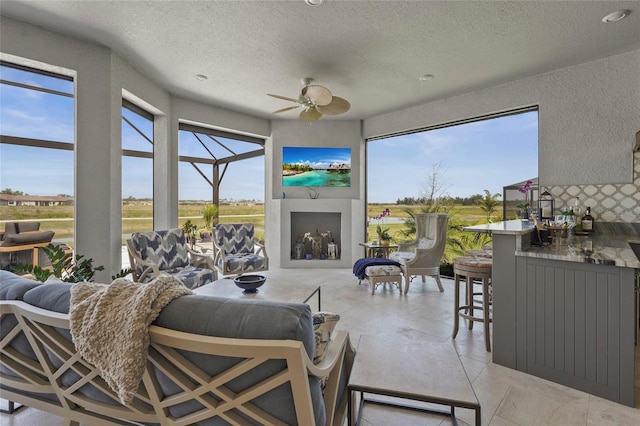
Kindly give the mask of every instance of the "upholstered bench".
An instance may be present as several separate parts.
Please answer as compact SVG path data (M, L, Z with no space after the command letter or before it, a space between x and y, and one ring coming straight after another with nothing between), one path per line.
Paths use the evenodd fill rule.
M402 295L402 271L399 266L391 265L373 265L365 268L365 277L369 282L371 286L371 294L374 294L379 285L385 283L394 283L397 287ZM359 280L359 286L363 280Z

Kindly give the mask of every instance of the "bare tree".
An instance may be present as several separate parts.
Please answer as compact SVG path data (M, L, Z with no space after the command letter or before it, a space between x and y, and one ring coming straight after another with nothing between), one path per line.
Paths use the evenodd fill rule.
M441 161L433 164L427 175L425 188L423 195L427 204L434 204L439 199L446 195L447 190L449 189L442 164Z

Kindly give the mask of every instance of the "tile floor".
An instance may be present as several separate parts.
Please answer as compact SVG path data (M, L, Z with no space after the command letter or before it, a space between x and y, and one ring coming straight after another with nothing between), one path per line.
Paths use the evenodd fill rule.
M621 425L640 425L640 388L636 393L636 408L631 408L491 363L491 354L485 351L482 328L477 323L472 332L463 327L453 342L481 404L482 410L482 425L495 426L518 425L586 425L592 426ZM349 269L273 269L266 273L268 280L279 280L295 284L302 281L316 283L322 286L322 310L340 313L341 318L337 328L349 331L353 344L357 344L359 336L365 334L398 339L445 342L451 341L453 280L443 280L445 292L440 294L434 281L428 277L424 285L418 278L414 280L407 295L400 295L396 286L386 285L378 287L375 295L371 295L369 285L366 281L360 285ZM366 426L449 425L453 423L449 417L382 406L366 405L361 423ZM4 426L50 426L62 424L63 419L28 407L11 416L4 414L0 415L0 424ZM462 425L473 424L473 410L456 409L458 423ZM639 374L640 365L637 361L635 374ZM418 359L414 362L430 362Z

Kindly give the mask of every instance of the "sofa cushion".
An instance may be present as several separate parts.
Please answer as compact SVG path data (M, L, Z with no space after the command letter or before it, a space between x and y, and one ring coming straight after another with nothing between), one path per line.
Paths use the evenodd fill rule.
M25 293L34 288L41 285L42 283L33 280L27 279L11 272L4 270L0 270L0 300L22 300Z
M261 339L288 339L302 341L309 357L313 358L314 338L310 306L300 303L287 303L271 301L254 301L222 298L198 295L188 295L174 300L164 308L153 324L160 326L186 332L204 335L232 338ZM219 320L224 317L224 321Z
M268 301L252 301L220 298L200 295L188 295L174 300L166 306L154 322L158 326L197 334L231 338L293 340L302 341L309 357L313 360L314 338L311 310L308 305L299 303L287 303ZM252 401L255 405L272 413L274 406L283 407L278 413L278 419L287 424L296 424L295 412L290 385L282 385ZM227 385L232 392L239 392L252 386L285 368L284 361L271 360L232 380ZM238 363L236 358L220 357L181 351L183 356L203 369L206 374L214 376ZM309 376L312 402L317 424L325 424L325 414L321 386L318 378ZM173 406L169 410L172 415L180 416L198 411L201 407L194 400L184 404ZM173 395L181 390L168 380L164 380L161 372L156 371L160 383L166 395Z
M17 222L15 223L16 233L21 233L39 231L40 229L40 222Z
M70 290L73 283L52 283L39 286L25 293L24 297L24 301L34 306L60 313L69 313L70 299Z
M5 225L5 235L16 234L26 232L30 232L39 231L40 226L40 222L6 222Z
M50 242L55 234L55 231L47 230L49 231L36 232L32 232L20 234L6 234L4 239L1 245L5 247L10 246L16 246L32 244L45 243Z

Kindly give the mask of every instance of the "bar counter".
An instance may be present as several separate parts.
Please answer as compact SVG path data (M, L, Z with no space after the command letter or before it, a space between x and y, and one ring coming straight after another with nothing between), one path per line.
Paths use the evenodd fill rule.
M630 406L634 406L635 388L634 341L638 323L635 304L635 282L640 263L632 248L632 244L640 243L640 224L599 224L594 233L588 236L573 235L570 229L567 238L558 238L549 245L531 246L532 238L535 228L532 221L514 220L490 224L465 227L465 231L491 233L493 241L493 263L492 274L493 296L493 362Z
M588 236L574 235L572 230L567 231L567 238L558 238L550 244L542 246L531 246L531 233L536 231L532 221L511 220L502 222L464 227L465 231L517 236L517 246L514 255L529 257L581 263L600 264L640 269L640 261L632 249L630 244L640 244L640 236L631 224L602 224L594 234Z

